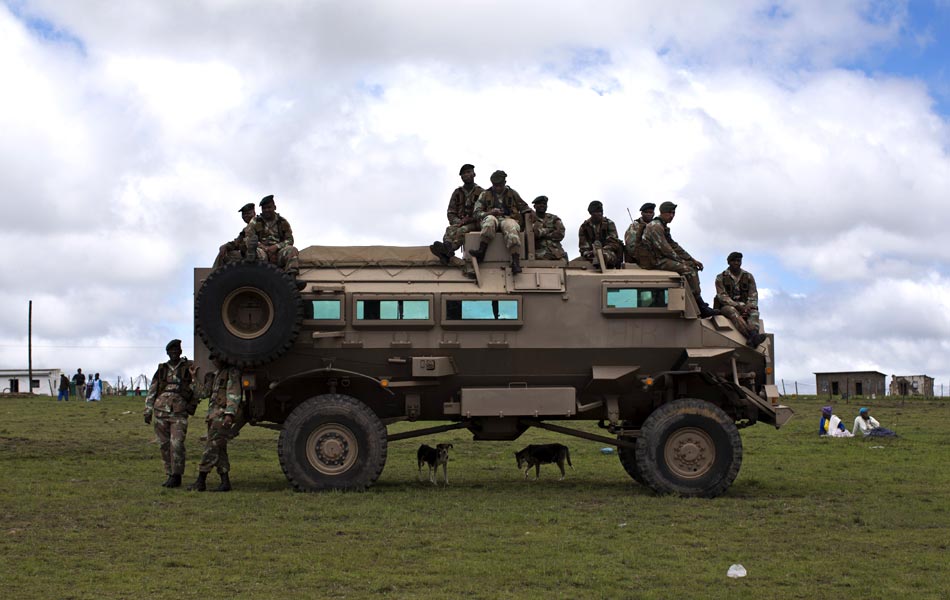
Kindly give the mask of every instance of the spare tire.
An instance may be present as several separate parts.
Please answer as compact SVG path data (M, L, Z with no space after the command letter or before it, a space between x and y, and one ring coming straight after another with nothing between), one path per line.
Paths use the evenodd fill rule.
M304 311L302 300L294 279L272 264L262 262L230 264L211 272L199 290L195 300L195 330L209 350L231 364L243 367L254 366L270 362L282 355L291 347L300 331Z

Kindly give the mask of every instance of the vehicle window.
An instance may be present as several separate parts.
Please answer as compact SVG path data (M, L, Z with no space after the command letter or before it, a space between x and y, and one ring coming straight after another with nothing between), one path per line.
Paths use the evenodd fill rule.
M476 321L493 320L515 320L519 319L518 300L491 300L447 299L446 304L446 320L456 321L461 320L472 320Z
M669 298L669 290L666 288L607 288L607 308L664 308L668 306Z
M384 320L430 320L430 300L387 300L361 299L356 301L356 320L361 321Z
M312 300L312 318L316 320L340 320L342 317L342 301L339 299L330 299L326 300Z

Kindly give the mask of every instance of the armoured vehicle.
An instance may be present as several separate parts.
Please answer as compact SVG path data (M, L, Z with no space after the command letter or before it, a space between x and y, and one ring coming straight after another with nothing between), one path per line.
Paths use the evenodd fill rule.
M531 426L616 446L622 466L632 478L660 493L712 498L726 491L738 474L743 454L739 429L760 422L779 427L791 417L791 409L781 405L773 377L774 337L770 334L758 348L751 348L725 317L701 319L687 284L677 273L635 267L601 270L589 261L534 261L529 227L523 272L513 276L501 236L495 237L483 262L443 267L425 247L309 247L300 252L302 290L273 265L251 262L195 271L196 360L207 365L209 351L241 367L249 423L279 429L278 458L287 479L299 490L362 489L374 484L384 468L389 442L456 429L468 429L476 440L514 440ZM386 427L400 421L419 422L419 427L391 434ZM571 426L578 420L596 421L601 434ZM478 233L468 234L465 249L478 247Z

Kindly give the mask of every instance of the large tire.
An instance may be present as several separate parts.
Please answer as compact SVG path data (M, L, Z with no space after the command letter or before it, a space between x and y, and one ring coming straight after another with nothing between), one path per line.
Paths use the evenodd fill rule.
M195 301L195 329L209 350L231 364L243 367L265 364L279 357L290 348L299 333L303 317L303 302L293 279L275 266L264 262L230 264L211 272L198 292Z
M386 428L374 412L357 399L341 394L325 394L308 400L297 407L286 419L278 439L278 455L281 466L290 483L300 491L345 490L362 490L373 484L381 474L386 462L388 444Z
M681 399L662 405L645 420L637 441L636 458L637 466L645 484L658 493L694 497L712 498L726 492L738 474L742 460L742 445L738 430L733 421L718 407L706 401L694 399Z
M637 465L636 460L636 449L618 446L618 454L621 464L628 475L638 483L644 486L644 481ZM624 438L629 441L633 438Z

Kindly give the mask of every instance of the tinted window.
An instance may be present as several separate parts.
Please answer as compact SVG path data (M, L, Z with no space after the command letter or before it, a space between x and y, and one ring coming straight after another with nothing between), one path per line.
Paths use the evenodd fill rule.
M664 308L668 306L668 288L608 288L607 293L607 308Z
M342 317L341 312L342 302L338 299L330 300L316 300L312 301L312 318L318 320L340 320Z
M515 320L519 319L518 300L457 300L447 299L445 320Z
M356 307L356 320L428 320L430 316L429 300L365 300L357 300Z

